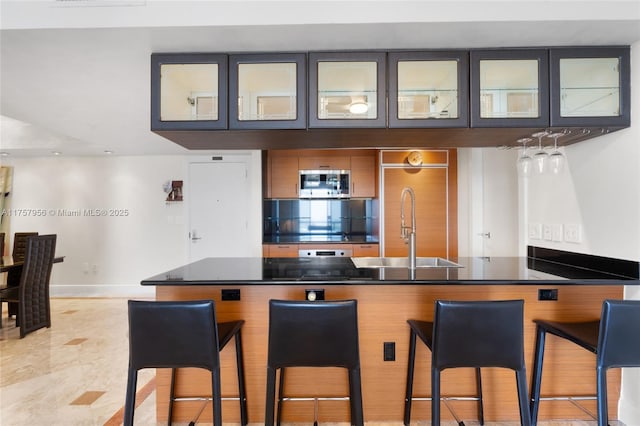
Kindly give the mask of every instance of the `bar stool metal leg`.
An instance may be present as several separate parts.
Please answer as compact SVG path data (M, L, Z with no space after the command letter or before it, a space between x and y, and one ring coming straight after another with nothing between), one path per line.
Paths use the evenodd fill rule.
M248 424L247 400L246 395L246 389L244 369L241 330L239 330L235 337L235 343L238 381L239 391L239 400L241 419L241 425L244 426Z
M415 361L416 339L416 335L412 328L410 331L409 351L408 360L408 364L406 386L405 400L404 415L404 426L410 426L411 409L413 394L414 367Z
M536 337L534 353L533 374L531 381L531 392L530 411L532 424L537 424L537 420L539 407L541 387L542 369L543 363L546 334L545 330L539 326L536 326Z
M173 413L173 409L175 398L175 390L174 392L175 387L176 369L172 367L171 372L170 397L169 396L168 418L168 425L170 426L172 422Z
M281 426L281 418L284 395L284 393L285 367L280 369L280 374L278 380L278 390L277 403L276 424L277 426Z

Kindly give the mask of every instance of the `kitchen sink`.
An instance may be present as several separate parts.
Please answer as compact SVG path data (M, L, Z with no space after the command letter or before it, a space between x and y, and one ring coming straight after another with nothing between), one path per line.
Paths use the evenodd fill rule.
M352 257L351 259L356 268L409 268L409 261L408 257ZM440 257L416 257L416 268L459 268L463 267L462 265Z

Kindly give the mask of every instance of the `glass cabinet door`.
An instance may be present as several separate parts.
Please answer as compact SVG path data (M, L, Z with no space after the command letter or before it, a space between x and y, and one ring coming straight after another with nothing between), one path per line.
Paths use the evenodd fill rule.
M471 127L546 127L549 123L549 111L548 54L547 50L476 50L471 52Z
M630 126L630 110L629 106L630 84L629 48L596 47L594 48L559 48L550 50L551 72L551 126L557 126Z
M229 120L231 129L281 129L306 128L305 97L306 55L301 53L298 54L256 54L230 55L230 91Z
M151 100L151 130L182 130L191 129L196 130L227 129L227 56L218 54L151 54L152 66L151 79L152 83Z
M389 127L468 127L468 88L469 84L468 51L460 52L389 52Z
M309 127L386 127L385 53L371 52L337 52L335 53L310 53L309 58L310 67L309 72Z

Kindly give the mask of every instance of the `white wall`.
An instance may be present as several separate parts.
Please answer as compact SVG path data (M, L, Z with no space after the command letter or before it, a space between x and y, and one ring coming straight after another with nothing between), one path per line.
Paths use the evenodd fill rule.
M169 180L184 180L186 185L188 156L110 157L61 157L51 158L17 158L3 161L4 165L13 166L13 188L6 207L10 213L22 209L42 209L47 216L20 216L4 217L11 222L2 224L9 232L32 231L58 234L56 254L65 256L64 262L53 267L51 290L53 296L125 296L153 294L155 289L140 287L139 282L143 279L184 264L188 259L188 229L187 202L166 204L162 185ZM252 239L246 243L261 254L261 220L261 200L254 195L261 192L260 167L260 152L251 153L253 159L251 185L255 190L245 196L251 197L252 222L257 224L251 229ZM89 216L84 209L106 210L108 216ZM112 211L123 211L127 216L109 216ZM63 216L62 211L71 213L79 212L80 216Z

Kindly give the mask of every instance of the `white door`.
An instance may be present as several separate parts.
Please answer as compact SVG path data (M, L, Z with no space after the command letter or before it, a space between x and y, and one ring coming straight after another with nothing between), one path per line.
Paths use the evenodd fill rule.
M504 256L515 256L519 254L518 247L518 178L516 170L516 163L517 157L514 151L490 149L483 149L482 192L483 205L482 218L483 227L477 233L476 237L483 240L483 256L487 257Z
M250 256L248 222L248 211L250 191L248 177L248 165L244 162L229 162L216 161L205 163L191 163L189 167L189 197L190 261L194 261L208 257L235 257Z

